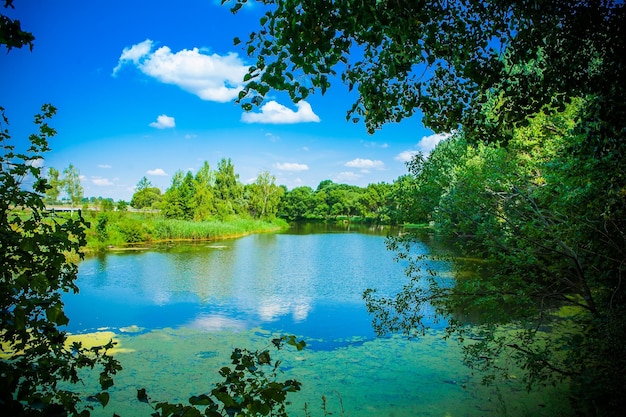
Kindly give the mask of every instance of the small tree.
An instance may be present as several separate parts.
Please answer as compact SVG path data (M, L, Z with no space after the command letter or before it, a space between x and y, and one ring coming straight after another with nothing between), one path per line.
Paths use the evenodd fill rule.
M249 202L249 210L251 215L256 218L263 219L274 219L278 210L278 206L284 191L284 189L275 184L276 178L267 171L262 171L258 176L254 183L249 186L250 191Z
M81 184L80 173L78 169L71 164L67 168L63 170L63 174L62 187L65 192L71 203L72 207L78 206L83 200L84 190Z
M159 188L153 186L149 180L145 176L137 183L136 190L132 197L130 204L133 208L140 209L149 208L153 206L153 204L161 200L161 192Z
M49 187L46 191L45 196L45 200L47 204L54 204L58 202L59 197L61 190L61 185L60 172L56 169L51 166L48 170L47 178L47 182Z

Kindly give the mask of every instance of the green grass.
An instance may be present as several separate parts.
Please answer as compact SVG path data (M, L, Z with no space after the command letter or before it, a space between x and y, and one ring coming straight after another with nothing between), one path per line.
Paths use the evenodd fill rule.
M109 213L89 214L86 220L91 224L86 231L87 237L86 252L101 252L113 247L120 248L135 245L171 241L214 240L243 236L255 233L264 233L276 231L288 227L287 223L280 219L269 221L235 217L221 221L215 220L199 222L173 219L167 219L155 214L123 213L107 212Z

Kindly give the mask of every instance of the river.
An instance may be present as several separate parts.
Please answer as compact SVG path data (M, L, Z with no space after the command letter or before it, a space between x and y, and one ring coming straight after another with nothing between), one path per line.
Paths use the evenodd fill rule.
M296 378L303 383L302 391L291 395L290 415L305 415L305 402L309 415L384 416L419 416L552 415L544 393L527 393L514 375L492 387L482 387L480 377L462 365L462 351L455 341L442 339L443 320L422 338L410 339L397 335L375 336L362 297L363 290L375 287L380 294L392 295L399 291L407 280L404 267L385 246L385 237L392 229L317 226L308 226L274 234L262 234L215 242L163 245L142 250L114 252L84 260L79 266L79 294L65 297L66 312L70 319L68 332L82 335L83 340L98 336L114 337L118 344L116 356L124 368L111 391L111 402L100 415L145 416L152 410L136 400L136 389L144 386L152 399L185 402L189 396L210 391L211 383L219 380L218 369L227 364L233 348L265 349L271 346L271 339L281 335L295 335L308 343L304 350L287 349L272 351L273 359L281 359L284 379ZM452 265L443 261L429 260L429 267L446 276L454 276ZM413 249L428 254L432 246L418 242Z

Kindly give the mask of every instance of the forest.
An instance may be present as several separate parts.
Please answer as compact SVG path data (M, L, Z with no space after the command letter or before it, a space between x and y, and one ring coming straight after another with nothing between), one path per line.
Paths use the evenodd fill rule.
M242 184L231 160L223 157L214 171L206 160L197 173L178 171L173 175L170 186L163 192L145 177L140 178L130 202L120 201L99 197L84 197L80 191L77 199L75 190L82 190L78 169L72 165L63 171L67 174L60 178L58 169L49 168L46 175L50 187L46 193L46 203L50 206L69 205L94 211L126 211L129 207L138 211L157 213L165 218L199 222L228 219L233 217L269 220L279 218L289 221L331 221L347 219L358 222L381 224L401 224L413 219L412 210L403 199L403 187L410 187L411 175L403 175L391 184L383 182L370 184L366 187L336 183L331 180L322 180L315 189L308 186L298 186L289 191L285 185L277 185L275 177L267 171L261 172L253 183Z

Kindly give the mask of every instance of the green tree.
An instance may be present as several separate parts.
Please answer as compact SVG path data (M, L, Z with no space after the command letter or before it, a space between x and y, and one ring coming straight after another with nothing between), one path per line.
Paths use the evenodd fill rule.
M124 200L120 200L116 203L115 208L119 213L123 213L127 212L128 208L128 203Z
M314 217L313 213L315 207L314 192L311 187L305 186L297 187L286 193L284 198L282 201L280 209L282 216L291 221L298 221Z
M383 182L369 185L363 191L359 197L359 204L362 209L362 215L375 221L378 223L389 223L391 219L389 206L391 195L391 185Z
M56 133L46 122L56 111L54 107L46 104L34 119L39 132L30 136L30 146L26 152L16 152L9 142L8 122L2 109L0 139L4 151L0 159L0 232L3 236L0 245L0 341L2 348L0 359L0 402L6 415L88 415L93 406L82 402L80 394L84 387L72 388L81 381L79 371L84 368L100 368L101 391L91 397L105 406L110 396L105 390L113 385L112 375L121 369L118 363L106 353L114 344L85 349L79 341L68 346L66 333L59 328L69 322L63 310L62 293L76 291L77 265L67 260L69 255L82 257L81 247L86 244L83 217L75 219L60 218L45 210L44 196L49 187L38 166L32 163L49 150L48 141ZM27 175L34 180L32 190L26 190L21 182Z
M626 62L625 10L623 1L473 1L304 1L289 1L262 1L266 6L259 28L246 39L246 52L257 61L243 81L248 82L238 99L247 111L277 90L286 91L296 102L319 90L323 95L331 83L340 80L358 93L346 119L363 120L370 133L386 122L399 121L420 111L427 126L437 131L457 132L457 136L428 158L416 159L410 167L412 173L397 185L411 193L400 200L408 213L414 207L416 220L432 221L441 231L470 239L464 249L492 259L498 267L483 279L459 280L445 287L435 276L412 275L413 279L426 281L412 284L395 299L376 299L369 291L367 301L384 328L390 319L407 332L420 331L423 302L434 302L439 313L448 316L475 308L491 313L492 325L481 326L482 342L468 348L470 366L497 365L504 354L524 367L529 383L551 381L562 376L571 379L573 400L580 415L621 415L624 395L625 292L621 280L626 262L623 238L626 227L626 136L625 78ZM546 306L568 305L580 312L559 324ZM543 337L545 323L570 331L559 340ZM392 248L407 248L400 255L409 257L413 237L392 242ZM500 332L500 323L513 328L512 339ZM464 331L460 322L452 321L450 331ZM236 0L232 11L238 11L246 0ZM417 271L419 258L409 271Z
M57 203L58 201L61 190L61 186L60 173L56 168L50 167L47 173L47 182L50 187L46 190L45 199L46 203L51 205Z
M12 19L0 13L0 44L6 47L8 52L9 51L14 48L21 48L28 45L32 52L33 42L35 38L32 33L22 30L20 20ZM14 8L13 4L13 0L4 0L4 8Z
M151 208L160 202L161 198L162 198L160 189L158 187L154 187L148 179L145 176L141 178L136 187L136 189L131 199L130 205L136 209L140 209Z
M492 91L500 91L502 105L495 126L525 124L525 115L537 112L561 93L560 100L586 93L604 96L610 89L612 97L624 97L620 75L624 62L624 42L621 30L624 20L623 1L596 1L542 0L531 2L458 0L442 2L433 0L420 1L388 0L364 4L360 1L292 1L258 0L267 10L260 20L260 28L247 36L246 53L257 60L244 79L247 83L239 98L246 110L263 103L263 98L273 90L286 91L295 103L318 91L323 94L339 77L349 90L357 90L356 101L347 114L347 119L364 119L369 132L388 122L397 122L413 114L418 108L422 111L426 125L437 131L452 131L461 125L472 126L472 133L489 132L481 109ZM539 71L518 70L513 72L503 63L505 55L507 61L521 68L533 64ZM239 10L248 0L222 1L233 4L233 13Z
M258 176L254 183L249 186L251 191L249 199L248 209L254 218L265 219L274 219L278 210L278 206L283 194L284 190L275 184L276 178L267 171L262 171Z
M71 203L72 207L76 207L82 202L84 194L84 190L81 183L80 174L79 170L71 164L67 168L63 170L62 187Z
M213 171L206 160L203 165L194 178L193 186L194 192L192 199L192 204L194 213L192 218L197 221L201 221L209 219L215 212L213 189L215 182L215 175Z
M192 220L194 216L194 203L193 199L195 190L194 187L194 178L191 172L185 173L179 169L173 176L171 185L164 194L161 206L163 213L166 217L187 220Z
M215 174L215 180L214 195L217 215L223 218L235 214L242 213L245 208L245 204L243 200L243 187L238 179L240 177L235 172L231 159L222 158L219 162L217 170Z

